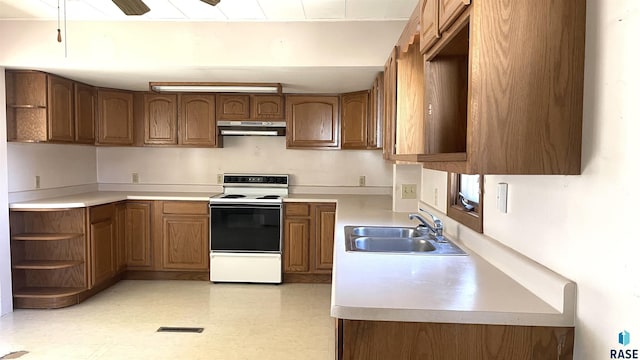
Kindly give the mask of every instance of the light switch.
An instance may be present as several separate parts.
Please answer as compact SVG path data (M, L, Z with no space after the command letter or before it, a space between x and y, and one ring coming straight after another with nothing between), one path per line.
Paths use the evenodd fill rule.
M506 183L498 183L497 190L497 206L498 210L502 213L507 213L507 204L508 184Z

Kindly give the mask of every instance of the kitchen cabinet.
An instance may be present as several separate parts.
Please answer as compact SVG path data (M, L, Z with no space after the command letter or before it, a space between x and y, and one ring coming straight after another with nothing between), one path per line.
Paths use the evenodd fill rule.
M97 108L97 91L95 87L76 82L74 84L75 114L75 143L95 144L95 128Z
M250 110L249 106L250 100L250 95L222 94L217 95L217 120L247 120L250 116Z
M162 239L161 240L162 255L161 270L199 271L207 271L209 267L209 211L208 202L184 201L163 201L162 206L162 213L160 217Z
M143 98L144 104L144 144L150 144L175 145L178 143L177 120L177 95L173 94L144 94Z
M126 243L126 236L127 232L126 221L126 214L127 204L126 200L115 204L115 213L116 235L115 255L116 271L119 273L125 270L127 266Z
M438 4L438 15L437 21L439 33L446 31L453 23L464 11L471 2L471 0L437 0Z
M217 96L217 120L265 120L263 121L277 120L284 121L284 115L283 99L282 95L237 94L221 94Z
M37 142L75 142L74 92L74 81L37 71L19 70L6 71L7 107L7 140L12 141Z
M335 204L329 203L285 203L284 209L285 213L284 227L283 258L284 277L285 281L320 282L330 282L333 263L333 247L335 227Z
M88 288L88 263L87 258L88 248L85 224L86 219L85 208L73 209L49 209L27 210L11 209L9 216L10 226L12 281L14 308L60 308L79 303L82 295Z
M526 326L473 324L376 321L336 319L336 360L383 359L401 358L406 359L534 359L573 359L574 327L564 327Z
M285 118L284 113L283 95L251 95L251 119L268 121L271 120L277 120L284 121Z
M151 239L151 202L147 201L128 201L126 207L125 222L125 240L126 260L127 268L134 270L151 270L152 266Z
M220 146L222 142L217 133L215 110L215 95L209 94L178 94L180 106L179 115L179 144L182 145L206 147L213 147Z
M91 259L91 275L90 288L99 285L111 279L117 273L117 253L116 209L115 205L113 203L103 205L90 207L88 210L89 224L89 239Z
M439 23L438 24L439 8L439 0L421 0L419 4L421 5L420 19L420 51L423 53L429 49L437 41L440 36Z
M301 148L336 149L340 146L339 96L301 95L287 95L285 99L287 131L286 138L287 148Z
M384 67L383 95L384 101L383 124L384 129L383 134L383 159L390 160L395 151L396 133L395 129L396 123L397 67L397 45L392 50L392 51Z
M368 145L368 128L370 115L369 112L369 91L360 91L358 92L347 93L341 95L341 147L344 149L366 149Z
M581 146L585 21L585 1L557 2L545 0L541 2L512 1L504 6L491 2L475 2L465 8L430 50L424 54L426 115L425 120L425 132L427 136L424 153L398 159L422 162L425 168L471 174L581 174ZM444 5L458 10L460 1L455 1ZM507 24L511 28L507 34L503 30Z
M373 83L370 91L369 104L370 104L369 113L370 114L367 129L367 149L380 149L382 146L382 129L384 105L384 72L379 72Z
M133 93L128 91L101 89L98 90L98 135L97 144L102 145L134 145L134 128L133 105Z

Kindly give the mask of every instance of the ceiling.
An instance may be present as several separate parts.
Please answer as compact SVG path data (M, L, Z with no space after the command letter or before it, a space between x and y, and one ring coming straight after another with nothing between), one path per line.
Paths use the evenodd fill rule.
M208 21L274 21L363 20L392 20L407 19L416 5L417 0L223 0L216 6L210 6L198 0L142 0L152 10L141 16L125 16L111 0L59 0L61 16L63 16L65 4L67 20L104 20L127 21L171 20ZM56 19L58 14L58 0L0 0L0 19Z
M8 68L26 68L43 70L95 85L133 90L146 90L150 81L207 81L282 82L284 92L344 92L367 89L383 65L418 0L222 0L215 8L198 0L143 0L151 10L143 16L125 16L111 0L60 0L60 16L63 41L60 45L55 40L58 17L58 0L0 0L0 33L13 35L0 37L0 66Z

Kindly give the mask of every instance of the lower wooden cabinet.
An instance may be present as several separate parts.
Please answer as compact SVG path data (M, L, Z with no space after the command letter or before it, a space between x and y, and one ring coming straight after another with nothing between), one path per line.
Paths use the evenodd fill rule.
M116 229L116 212L115 206L112 202L111 204L96 206L89 208L89 239L91 258L90 256L91 278L90 287L93 287L111 279L116 273L117 250Z
M403 359L437 360L444 359L458 360L475 359L573 359L574 327L555 327L475 324L405 322L383 321L371 321L336 319L336 360Z
M151 239L151 201L137 201L135 202L127 202L125 219L125 236L126 264L128 269L141 270L150 270L152 266Z
M160 221L162 226L161 237L162 260L161 265L161 270L208 270L209 265L208 206L208 202L182 201L163 201L162 206L162 213Z
M335 211L336 205L332 203L285 203L284 207L285 211L283 252L283 268L286 282L288 274L321 275L330 275L332 271L333 259L333 251L335 224ZM313 281L312 276L307 279Z

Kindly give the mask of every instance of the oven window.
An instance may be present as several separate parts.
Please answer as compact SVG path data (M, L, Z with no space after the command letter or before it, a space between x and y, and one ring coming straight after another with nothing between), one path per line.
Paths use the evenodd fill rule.
M281 240L281 207L259 207L240 205L233 206L211 206L211 227L210 231L211 241L211 250L218 251L249 252L279 252Z

